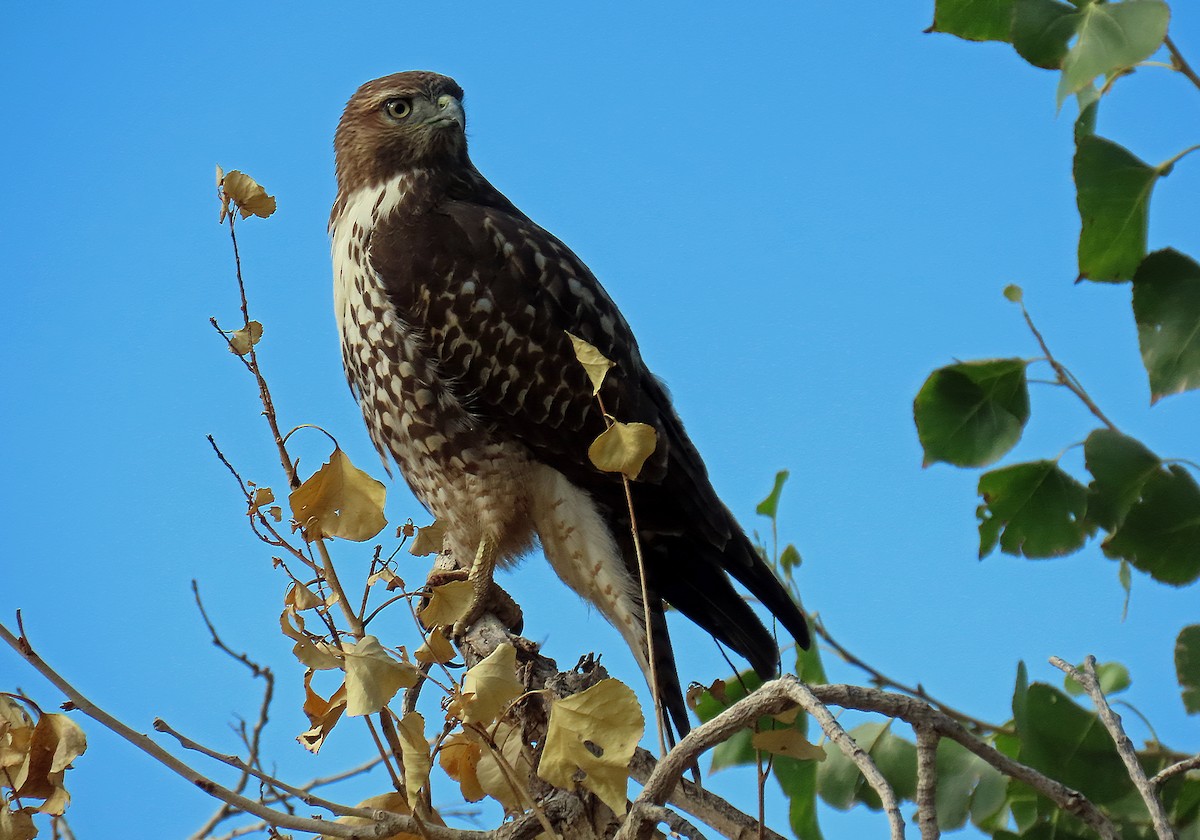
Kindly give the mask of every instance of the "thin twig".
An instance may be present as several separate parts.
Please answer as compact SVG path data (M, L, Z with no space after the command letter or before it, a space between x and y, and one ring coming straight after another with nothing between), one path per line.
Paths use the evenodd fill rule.
M1050 657L1050 663L1065 673L1082 686L1091 699L1102 722L1112 738L1129 775L1148 810L1156 833L1160 840L1174 840L1176 835L1169 822L1165 807L1147 778L1131 741L1124 729L1119 715L1112 710L1101 688L1095 669L1096 659L1090 655L1084 661L1082 669L1077 669L1059 657Z
M1196 755L1178 762L1167 767L1160 771L1148 781L1152 787L1158 787L1174 776L1193 770L1200 769L1200 755Z
M1093 415L1112 431L1119 431L1116 426L1102 411L1087 393L1074 375L1069 371L1053 356L1042 334L1036 327L1023 302L1019 302L1024 319L1039 345L1047 361L1055 372L1058 382L1069 390L1079 398Z
M936 793L938 780L937 761L938 734L929 727L918 725L913 727L916 738L918 780L916 796L916 802L918 807L917 818L922 840L936 840L940 837L936 809Z
M1198 88L1200 88L1200 76L1195 72L1184 58L1172 40L1169 35L1164 37L1164 43L1170 53L1172 66L1186 77Z

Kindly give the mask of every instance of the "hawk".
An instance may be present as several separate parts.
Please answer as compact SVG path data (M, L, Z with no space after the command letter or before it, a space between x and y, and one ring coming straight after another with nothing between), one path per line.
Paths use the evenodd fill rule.
M380 457L393 459L416 496L445 528L445 544L455 557L470 561L477 605L489 588L495 565L515 560L538 543L559 577L617 627L650 682L647 633L652 637L663 722L684 734L690 729L663 610L670 604L749 662L765 679L777 672L778 643L729 580L739 580L805 648L810 643L805 617L718 497L663 385L648 371L627 321L589 269L567 246L527 217L478 172L468 157L462 89L452 78L417 70L379 78L360 87L347 104L335 136L338 192L330 218L335 306L345 370ZM622 478L593 467L586 450L607 424L568 335L580 336L615 363L599 393L611 417L653 426L658 441L630 490L648 579L650 627L646 628L634 545Z

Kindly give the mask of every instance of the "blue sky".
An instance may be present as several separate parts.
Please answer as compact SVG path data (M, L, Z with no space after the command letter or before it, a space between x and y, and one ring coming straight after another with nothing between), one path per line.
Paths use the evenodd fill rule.
M220 750L236 748L228 723L257 709L258 692L240 668L212 648L190 599L194 576L226 640L276 669L281 679L266 752L292 782L353 764L366 750L359 728L343 724L316 762L291 741L302 728L300 673L277 626L284 584L245 527L237 491L203 439L210 432L247 478L283 489L251 383L206 322L238 316L227 234L216 223L213 164L248 171L279 198L278 215L239 228L253 315L267 326L260 353L286 427L313 422L331 431L360 466L382 474L343 378L332 316L326 219L334 193L331 136L344 102L362 81L401 69L434 69L464 86L473 160L517 205L581 254L623 309L652 368L667 381L719 492L748 529L777 469L792 470L781 506L781 540L799 546L804 600L857 655L979 717L1005 720L1017 661L1027 661L1033 678L1059 683L1046 657L1121 659L1133 672L1129 698L1176 749L1200 749L1177 696L1171 656L1175 632L1197 616L1197 596L1136 576L1127 620L1115 568L1094 548L1055 562L977 556L975 472L921 465L910 402L929 371L956 358L1038 355L1003 286L1018 282L1049 343L1118 425L1164 455L1194 458L1200 395L1187 393L1150 408L1125 286L1073 285L1077 221L1070 175L1072 105L1055 118L1055 74L1026 66L1008 47L924 34L932 7L921 3L860 5L768 2L736 13L727 4L529 4L416 11L406 4L50 5L9 9L0 47L9 128L4 133L6 271L10 300L3 313L6 538L0 616L21 608L36 648L95 701L144 732L155 715ZM86 721L92 747L69 777L78 836L128 836L120 822L132 818L164 837L190 834L215 803ZM641 679L618 637L533 559L500 580L525 607L527 633L565 668L590 649L644 695ZM1150 68L1120 82L1101 107L1099 131L1156 163L1197 139L1196 91L1176 74ZM1156 188L1150 244L1200 255L1198 162L1190 157ZM1053 457L1096 425L1061 389L1035 385L1032 423L1013 459ZM684 680L709 681L725 668L708 639L676 626ZM51 706L56 692L0 650L0 690L20 686ZM1184 53L1200 64L1200 17L1180 3L1170 30ZM828 838L884 830L881 816L825 817ZM389 518L426 518L401 484L389 487ZM723 773L711 784L749 804L752 774ZM309 472L328 454L323 438L310 433L297 448ZM338 568L365 569L370 550L343 545ZM831 664L833 679L862 682L860 673ZM768 821L782 829L785 813L772 801ZM407 578L420 578L425 561L409 561ZM344 795L383 790L378 778ZM393 643L412 643L398 619Z

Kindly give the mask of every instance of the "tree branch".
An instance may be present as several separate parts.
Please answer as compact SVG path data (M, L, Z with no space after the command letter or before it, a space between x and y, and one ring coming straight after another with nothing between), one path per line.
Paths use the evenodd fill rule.
M1100 686L1095 669L1096 657L1089 655L1084 661L1082 670L1078 669L1056 656L1050 658L1050 663L1061 670L1082 686L1091 699L1102 722L1112 738L1129 774L1150 814L1155 831L1160 840L1174 840L1176 835L1170 824L1164 806L1147 778L1131 741L1124 729L1119 715L1112 710Z
M940 738L935 731L925 725L913 725L916 740L918 780L916 798L918 808L917 817L922 840L936 840L940 837L936 809L936 794L938 778L937 765L937 749Z

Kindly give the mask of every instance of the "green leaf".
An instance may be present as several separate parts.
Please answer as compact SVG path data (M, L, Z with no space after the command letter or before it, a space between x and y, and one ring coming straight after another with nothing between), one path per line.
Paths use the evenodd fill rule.
M870 722L856 727L848 733L862 749L872 757L880 771L892 786L899 799L913 799L916 789L916 749L914 745L890 732L890 723ZM881 810L881 803L855 764L838 748L831 746L827 751L827 757L817 768L817 792L826 803L839 810L847 810L859 802L874 810Z
M981 812L993 812L1003 807L1004 798L1002 794L998 807L995 802L997 781L1003 790L1007 787L1003 775L957 742L944 738L938 743L937 760L938 783L935 800L939 828L945 831L963 827L978 803ZM978 800L981 793L984 798Z
M1127 559L1132 565L1152 575L1156 580L1173 585L1184 585L1200 578L1200 487L1186 469L1178 465L1171 465L1165 470L1159 469L1144 482L1140 498L1129 510L1119 529L1101 544L1107 555Z
M1012 0L936 0L933 23L928 31L952 34L964 39L978 41L1008 41L1012 18Z
M1080 277L1100 281L1131 280L1146 251L1149 201L1154 184L1161 173L1158 168L1146 164L1120 145L1091 133L1077 137L1077 149L1074 161L1074 174L1077 190L1077 203L1081 219L1081 230L1078 248Z
M1000 359L958 363L935 370L927 379L914 400L914 418L925 455L924 466L940 461L960 466L984 466L998 460L1016 444L1029 417L1029 404L1025 361L1020 359Z
M1089 487L1088 518L1110 532L1115 530L1124 519L1129 510L1141 495L1143 484L1163 466L1161 460L1137 440L1114 430L1106 429L1093 430L1084 443L1085 466L1094 478Z
M1150 254L1140 264L1133 278L1133 307L1143 362L1148 373L1153 403L1164 396L1200 387L1200 264L1174 249L1164 249Z
M1028 687L1023 704L1014 703L1014 718L1021 741L1021 761L1078 790L1098 804L1110 803L1131 792L1133 786L1110 736L1093 712L1086 711L1057 689L1041 683L1034 683Z
M1095 529L1087 519L1087 489L1058 467L1055 461L1045 460L1015 465L986 473L980 477L978 490L985 503L978 508L981 559L994 550L998 541L1003 553L1032 558L1047 558L1067 554L1080 548Z
M784 573L789 576L792 571L801 565L802 559L800 554L793 544L788 544L783 550L780 555L779 562Z
M747 670L723 681L722 690L723 697L715 697L708 689L700 694L694 709L701 722L707 722L737 701L742 699L762 684L762 680L754 670ZM711 768L714 771L727 767L754 763L756 759L756 752L750 744L751 728L746 728L739 731L713 750Z
M1077 93L1076 97L1079 109L1079 114L1074 125L1075 138L1077 142L1082 136L1094 135L1096 128L1099 101L1100 97L1099 93L1093 86L1089 85Z
M1108 662L1104 663L1098 663L1095 667L1101 690L1108 696L1126 689L1131 685L1131 679L1127 667L1120 662ZM1079 696L1085 694L1083 687L1069 676L1064 676L1064 687L1067 693L1073 696ZM1083 665L1076 665L1077 670L1083 671Z
M1174 655L1177 678L1182 691L1182 700L1188 714L1200 714L1200 623L1183 628L1176 640Z
M1075 35L1079 21L1075 6L1051 0L1015 0L1011 32L1012 44L1019 55L1033 65L1048 69L1059 69L1068 51L1068 42Z
M1011 302L1016 303L1021 303L1023 299L1023 290L1019 285L1013 284L1008 284L1003 290L1004 297Z
M772 765L772 770L781 788L789 800L789 823L798 840L822 840L823 836L819 828L816 795L816 777L818 762L810 761L800 761L780 756L775 756Z
M756 506L756 513L768 517L773 521L776 519L778 503L783 487L789 476L789 470L779 470L776 475L773 488L769 495Z
M1132 67L1152 55L1164 41L1170 17L1169 7L1161 0L1127 0L1119 3L1087 3L1078 10L1074 28L1079 36L1062 61L1062 73L1057 93L1057 101L1060 106L1067 96L1077 92L1100 76L1107 76Z

